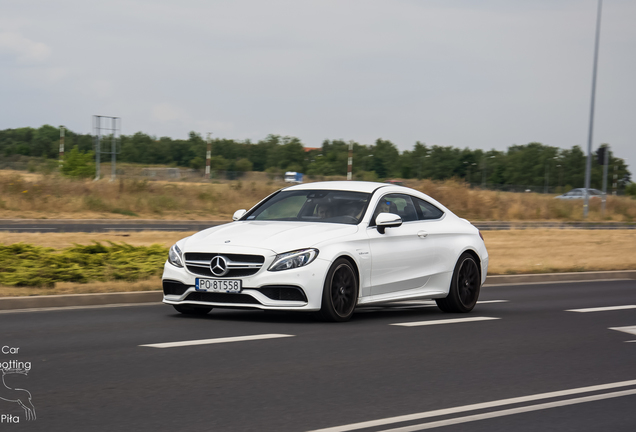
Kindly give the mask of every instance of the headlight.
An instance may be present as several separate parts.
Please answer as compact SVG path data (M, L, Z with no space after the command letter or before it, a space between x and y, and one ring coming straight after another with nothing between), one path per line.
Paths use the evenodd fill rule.
M277 255L274 261L268 270L271 271L278 271L297 268L304 266L312 262L317 256L319 252L317 249L304 249L302 250L293 251Z
M169 255L168 259L169 263L175 266L180 268L184 267L182 259L182 253L179 247L176 244L171 247L169 251Z

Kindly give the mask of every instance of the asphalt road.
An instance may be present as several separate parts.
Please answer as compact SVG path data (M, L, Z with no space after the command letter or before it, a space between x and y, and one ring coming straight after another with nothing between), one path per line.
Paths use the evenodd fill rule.
M230 222L228 221L172 221L150 220L21 220L0 220L0 232L94 232L133 231L199 231L214 226ZM602 222L517 222L495 221L480 221L473 224L481 230L538 229L536 228L565 229L611 230L618 229L636 229L636 224L630 223Z
M1 430L92 431L132 430L149 431L307 431L349 425L331 430L383 431L387 430L502 431L634 431L636 427L636 335L627 327L636 326L636 280L488 287L482 289L481 302L471 314L445 314L423 302L409 302L397 307L362 309L346 324L321 323L306 315L216 309L203 318L181 316L165 305L129 306L0 313L0 346L19 348L18 354L0 354L0 363L14 360L32 363L28 375L5 375L7 386L29 390L38 419L27 422L18 403L0 400L0 413L19 420L19 424L0 424ZM195 340L208 340L199 344L161 348L151 345ZM621 309L570 311L576 309L617 306ZM269 335L267 339L240 340L244 337ZM376 421L357 428L351 424ZM444 320L473 319L451 323ZM393 325L423 323L416 326Z

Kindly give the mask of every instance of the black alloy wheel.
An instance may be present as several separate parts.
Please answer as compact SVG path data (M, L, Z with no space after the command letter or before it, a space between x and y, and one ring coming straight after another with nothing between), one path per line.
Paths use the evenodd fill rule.
M475 306L479 296L481 284L481 279L479 269L475 258L469 253L463 253L460 257L455 267L448 296L443 299L437 299L436 302L439 308L445 312L455 312L466 313L471 311Z
M358 296L358 281L357 274L350 262L343 258L338 258L331 267L327 275L323 289L322 307L320 313L325 320L339 322L348 321L353 314Z
M199 315L199 316L208 314L212 309L212 307L201 306L185 305L173 305L174 309L182 314L189 315Z

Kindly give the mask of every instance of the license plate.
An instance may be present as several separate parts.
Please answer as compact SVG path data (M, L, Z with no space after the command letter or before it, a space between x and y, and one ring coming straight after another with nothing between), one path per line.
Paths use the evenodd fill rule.
M206 279L196 278L195 286L196 290L201 291L213 292L234 293L240 293L242 288L242 280L236 280Z

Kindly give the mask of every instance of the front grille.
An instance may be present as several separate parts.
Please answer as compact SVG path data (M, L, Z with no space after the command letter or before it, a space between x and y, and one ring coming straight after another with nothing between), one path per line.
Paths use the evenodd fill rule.
M236 304L260 304L260 302L250 295L242 294L214 293L206 292L193 292L188 295L185 300L219 303Z
M265 286L259 289L259 291L269 298L273 300L292 301L300 301L307 302L306 296L304 292L301 288L294 286Z
M180 282L171 280L163 280L163 291L164 295L182 295L188 288L188 286Z
M226 274L221 278L238 278L250 276L256 274L261 268L265 260L264 256L255 255L233 254L203 253L185 253L185 263L188 270L192 273L203 276L216 278L217 276L213 274L210 268L210 262L216 256L221 255L226 258L230 271Z

